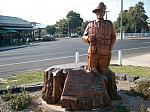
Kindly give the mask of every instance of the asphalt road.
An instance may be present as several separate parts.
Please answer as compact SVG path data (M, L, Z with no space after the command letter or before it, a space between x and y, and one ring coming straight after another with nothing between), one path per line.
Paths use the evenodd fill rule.
M88 45L81 42L83 41L79 38L74 38L72 39L61 39L58 41L46 42L38 43L34 46L30 46L22 48L10 50L2 51L0 51L0 77L4 77L9 76L16 73L28 70L37 69L43 70L50 66L60 64L71 63L75 62L75 52L79 52L80 56L80 62L84 62L87 61L87 53ZM150 39L142 39L138 40L134 39L135 40L118 40L114 46L112 60L117 59L117 50L123 49L123 58L133 57L134 56L146 53L150 53Z

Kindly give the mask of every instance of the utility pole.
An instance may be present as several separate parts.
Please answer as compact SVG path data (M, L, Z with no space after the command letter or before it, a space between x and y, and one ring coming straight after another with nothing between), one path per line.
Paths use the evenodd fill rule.
M123 20L123 0L121 0L121 15L120 28L120 39L123 39L123 24L122 26Z
M107 13L111 11L105 11L106 15L106 21L107 19Z
M69 28L69 17L68 20L68 37L70 37Z

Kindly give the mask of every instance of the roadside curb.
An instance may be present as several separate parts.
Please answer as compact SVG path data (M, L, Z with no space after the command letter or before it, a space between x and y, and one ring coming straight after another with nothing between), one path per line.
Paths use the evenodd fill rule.
M20 46L8 47L0 48L0 51L3 51L16 49L21 48L28 47L28 45L24 45Z
M139 40L150 39L150 37L144 37L146 38L140 37L133 37L120 39L120 38L120 37L116 39L118 40Z
M15 86L7 89L0 89L0 95L4 94L2 93L7 93L9 91L12 93L17 93L22 91L23 90L30 92L35 92L41 90L43 86L43 83L39 83L41 84L37 84L22 86L24 85L19 86Z

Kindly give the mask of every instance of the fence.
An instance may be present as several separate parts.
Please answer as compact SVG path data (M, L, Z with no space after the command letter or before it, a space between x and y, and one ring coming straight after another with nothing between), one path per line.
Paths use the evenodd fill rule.
M150 38L150 33L123 33L123 39L126 39L130 38L128 39L132 38L130 39L135 38L142 38L140 37L145 38ZM117 40L118 39L120 39L120 33L116 33Z

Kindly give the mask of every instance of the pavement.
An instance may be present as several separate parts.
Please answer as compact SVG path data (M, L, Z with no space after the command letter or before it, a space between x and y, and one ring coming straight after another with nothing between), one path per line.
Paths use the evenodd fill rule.
M137 66L146 67L150 67L150 53L145 53L147 54L144 54L136 56L130 58L126 58L122 59L122 65L124 66L128 65ZM52 68L78 68L82 66L87 65L87 62L80 62L76 63L71 63L65 64L55 65L46 69L45 71L48 71ZM115 65L119 65L119 61L117 60L111 60L110 64Z
M29 44L17 46L12 46L4 47L0 47L0 52L3 51L11 50L21 48L32 46L34 46L38 44L36 43L29 43Z
M0 51L4 51L16 49L21 48L27 47L29 45L23 45L19 46L12 46L4 47L0 47Z
M122 65L128 65L139 66L146 67L150 67L150 53L145 53L147 54L144 54L136 56L129 58L122 59ZM117 60L111 60L111 64L119 64L119 61Z

